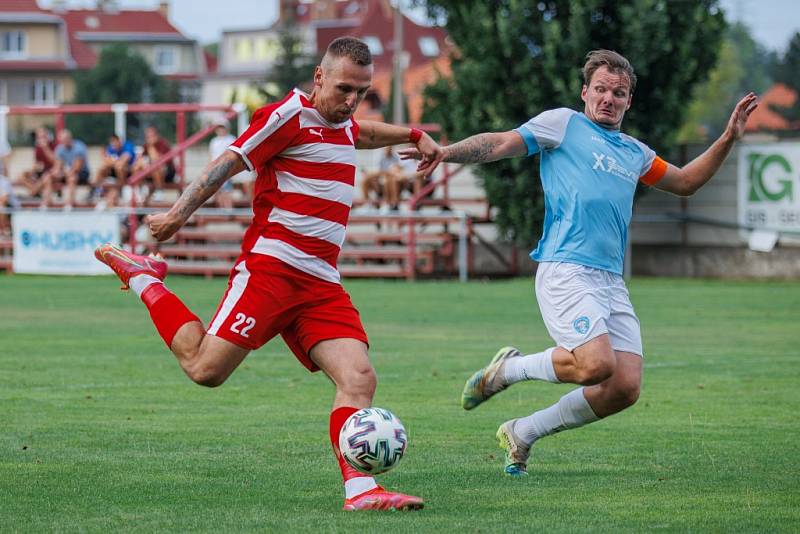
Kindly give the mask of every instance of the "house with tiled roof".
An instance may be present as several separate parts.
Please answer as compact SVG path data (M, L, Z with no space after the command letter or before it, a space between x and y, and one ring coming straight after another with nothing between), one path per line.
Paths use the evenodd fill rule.
M144 57L156 73L173 80L197 80L205 71L205 61L202 49L195 40L184 36L169 20L169 2L161 2L157 10L120 10L116 1L99 0L95 9L65 10L59 14L66 23L70 52L79 69L89 69L94 66L103 47L117 43L125 43Z
M340 36L351 35L359 38L366 42L372 53L376 72L392 69L394 52L394 10L389 0L354 0L344 1L339 0L331 2L341 14L335 19L318 19L310 23L315 27L317 50L321 55L332 40ZM438 58L448 48L446 32L441 27L421 25L404 15L402 27L404 60L405 68L414 68ZM317 10L326 2L315 2L311 4L301 4Z
M395 47L394 38L394 10L389 0L351 0L327 2L340 18L332 19L318 19L314 22L318 54L323 53L329 42L340 36L351 35L360 38L370 47L375 67L373 90L357 113L356 118L378 118L386 106L391 106L391 85ZM449 63L448 54L450 46L446 32L440 27L419 24L404 15L402 22L403 46L402 60L404 71L403 90L406 100L410 122L420 122L423 105L422 92L427 84L435 80L439 72L449 74ZM307 11L321 10L321 2L305 3Z
M747 121L746 132L780 132L792 130L800 130L800 122L795 120L794 124L775 110L777 109L790 109L798 102L798 94L793 88L781 83L776 83L761 96L759 107L755 109Z
M196 100L199 96L200 80L207 69L202 49L196 41L185 36L169 21L169 2L161 2L156 10L122 10L116 0L97 0L95 8L69 9L63 0L54 1L50 9L42 9L35 0L1 0L0 5L0 105L17 106L40 105L57 105L71 100L75 90L72 73L93 68L103 47L115 43L124 43L143 55L155 72L167 78L179 81L184 100ZM16 116L10 125L12 132L30 128L25 122L32 119Z
M77 66L70 54L67 39L66 25L61 17L49 11L39 8L35 0L3 0L0 4L0 105L56 104L61 102L69 89L69 72Z
M337 37L352 35L365 41L372 51L375 70L373 89L359 108L356 118L381 119L383 107L389 105L394 51L394 11L389 0L281 0L278 20L269 27L224 31L220 45L219 65L216 73L208 75L203 90L203 103L216 104L228 101L234 93L241 100L247 101L247 94L254 93L253 85L268 83L268 74L275 62L279 48L279 30L290 20L297 28L310 55L321 56L330 42ZM405 73L403 85L411 121L416 123L422 116L422 90L426 84L434 79L439 71L450 72L447 56L449 45L446 33L442 28L418 24L408 17L403 16L403 60Z
M202 87L202 104L230 104L234 100L248 104L252 108L260 105L263 98L257 90L257 86L263 86L267 80L268 74L278 59L282 27L280 19L269 26L224 30L219 43L215 69L209 68ZM297 29L304 44L304 54L314 54L313 35L306 26L298 26Z

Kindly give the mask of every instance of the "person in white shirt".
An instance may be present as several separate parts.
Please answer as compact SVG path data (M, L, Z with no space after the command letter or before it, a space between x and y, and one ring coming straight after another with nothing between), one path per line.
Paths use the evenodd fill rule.
M235 137L229 133L228 127L228 123L225 119L221 119L216 122L214 131L215 137L212 138L209 144L209 152L210 160L213 161L220 157L235 140ZM214 197L214 200L217 207L227 209L233 208L233 182L229 180L224 183Z

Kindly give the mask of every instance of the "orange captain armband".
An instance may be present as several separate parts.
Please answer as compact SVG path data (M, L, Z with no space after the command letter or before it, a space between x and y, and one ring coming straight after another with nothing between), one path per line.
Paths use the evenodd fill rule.
M649 170L645 174L640 177L640 181L649 186L655 185L665 174L667 170L667 164L664 160L657 156L656 156L653 161Z

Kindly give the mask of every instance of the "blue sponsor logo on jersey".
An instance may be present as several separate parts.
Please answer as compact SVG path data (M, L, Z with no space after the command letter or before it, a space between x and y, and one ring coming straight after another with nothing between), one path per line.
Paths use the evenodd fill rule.
M581 334L581 335L585 334L589 331L590 325L590 319L586 316L581 316L573 321L573 327L577 333Z

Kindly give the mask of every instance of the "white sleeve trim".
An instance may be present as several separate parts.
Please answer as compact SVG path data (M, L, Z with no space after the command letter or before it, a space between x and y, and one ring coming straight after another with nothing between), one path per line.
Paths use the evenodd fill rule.
M558 147L563 141L569 121L577 112L568 108L559 108L551 110L545 111L534 117L522 126L532 133L541 150L553 149Z
M227 149L236 153L240 155L247 167L249 171L253 171L254 167L252 163L248 157L241 148L237 146L232 145L227 147Z

